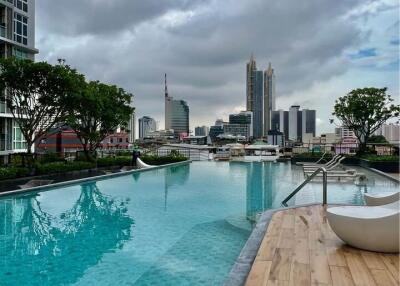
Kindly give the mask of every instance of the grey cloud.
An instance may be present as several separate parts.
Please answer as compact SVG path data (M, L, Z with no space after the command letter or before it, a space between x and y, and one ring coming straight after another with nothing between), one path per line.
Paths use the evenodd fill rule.
M132 0L40 0L35 2L37 3L37 11L40 27L58 33L63 33L71 35L90 34L102 34L114 32L118 32L124 29L132 28L141 23L155 18L169 11L177 9L182 10L192 9L205 1L197 0L192 1L188 0L142 0L138 1Z
M354 23L355 19L344 20L344 14L365 2L353 0L345 1L317 0L295 2L288 0L274 1L270 0L236 1L194 1L172 0L162 1L148 0L144 1L120 0L109 1L69 0L39 0L37 5L38 21L38 47L41 51L39 58L53 62L61 56L89 77L120 85L135 94L135 102L139 115L150 114L163 122L163 73L168 72L170 93L175 97L188 100L191 110L191 122L196 124L212 122L224 110L231 110L235 107L244 105L245 95L245 65L252 51L255 55L258 67L263 70L271 60L276 72L278 100L296 90L308 88L314 83L345 73L348 67L344 51L364 41L367 36ZM182 12L190 10L194 13L182 23L174 25L162 25L160 17L171 11ZM50 13L52 9L58 9L62 14Z

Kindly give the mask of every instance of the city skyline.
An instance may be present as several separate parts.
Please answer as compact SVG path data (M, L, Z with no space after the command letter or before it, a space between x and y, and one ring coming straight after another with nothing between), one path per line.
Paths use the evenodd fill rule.
M397 13L398 5L395 1L349 1L337 3L322 1L317 5L307 2L301 10L291 2L285 0L278 5L271 1L251 1L237 5L226 3L206 1L194 1L189 4L182 1L172 1L159 5L152 1L117 1L105 6L89 2L65 1L59 7L59 1L37 1L37 13L36 46L40 51L37 59L55 63L58 57L66 58L68 64L81 70L91 79L98 79L121 86L135 94L134 104L137 109L137 118L146 115L152 116L164 126L164 106L160 101L163 91L163 75L166 71L173 80L170 85L171 93L177 98L185 100L191 107L190 126L212 125L216 118L228 118L229 114L245 110L246 76L244 66L252 52L262 66L271 61L278 75L276 82L276 109L286 109L295 104L318 110L317 127L319 133L334 129L329 123L334 100L355 88L367 86L388 87L388 91L398 101L399 92L398 73L399 26ZM104 23L104 15L112 25ZM63 25L67 18L70 25ZM89 16L83 11L92 11Z

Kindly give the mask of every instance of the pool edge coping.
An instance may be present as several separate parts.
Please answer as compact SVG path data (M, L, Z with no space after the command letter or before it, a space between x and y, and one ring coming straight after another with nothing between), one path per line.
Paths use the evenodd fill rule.
M80 183L84 183L92 181L96 181L103 180L116 177L123 176L135 173L149 171L163 168L183 165L190 164L193 160L188 160L179 162L162 165L154 166L148 168L138 169L109 174L100 175L96 176L83 178L74 180L71 180L40 186L23 189L18 189L4 192L0 192L0 198L5 196L16 195L25 193L42 191L53 188L58 188L72 185Z

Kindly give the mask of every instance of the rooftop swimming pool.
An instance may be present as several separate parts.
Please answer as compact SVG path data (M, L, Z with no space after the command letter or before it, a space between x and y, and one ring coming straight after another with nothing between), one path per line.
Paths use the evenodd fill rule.
M0 285L199 285L221 285L249 236L257 214L269 208L278 208L285 197L304 180L301 167L285 163L195 162L191 164L152 170L34 193L0 198ZM368 177L366 184L329 182L328 187L328 203L341 203L362 204L362 192L388 192L398 188L397 183L364 169L358 169ZM321 183L310 183L289 203L293 205L322 201Z

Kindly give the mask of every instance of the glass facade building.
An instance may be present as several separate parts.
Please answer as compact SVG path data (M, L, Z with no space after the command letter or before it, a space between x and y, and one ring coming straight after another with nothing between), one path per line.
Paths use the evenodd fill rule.
M149 134L150 133L156 131L156 121L152 118L148 116L144 116L140 118L139 119L139 138L141 139L146 138Z
M271 128L271 117L272 113L275 109L275 75L270 62L268 69L264 71L265 72L257 70L256 63L252 55L246 66L246 110L253 112L253 134L254 138L259 138L266 137L268 132Z

